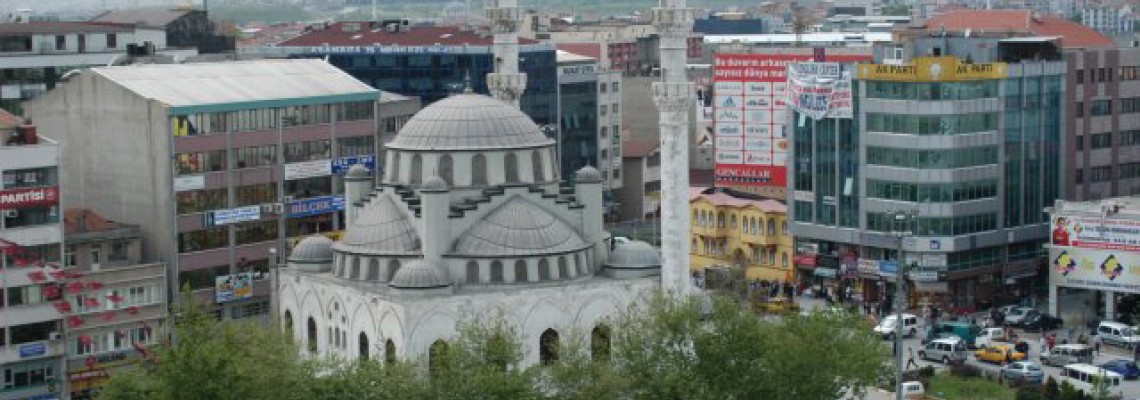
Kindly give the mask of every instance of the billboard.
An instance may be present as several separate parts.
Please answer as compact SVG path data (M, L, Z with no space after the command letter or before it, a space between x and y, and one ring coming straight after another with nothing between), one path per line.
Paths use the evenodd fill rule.
M863 80L913 82L961 81L1003 79L1008 78L1007 63L968 63L953 56L943 56L941 57L923 57L915 58L911 64L905 65L875 64L866 64L858 66L858 79Z
M789 65L814 60L813 54L715 54L713 69L713 115L715 178L717 184L733 186L763 186L784 187L787 183L786 163L789 152L789 136L786 124L789 118L787 103ZM872 60L869 55L850 55L846 56L828 56L824 61L846 63Z
M1125 250L1135 252L1140 252L1140 221L1134 221L1118 219L1110 219L1098 217L1053 215L1051 222L1051 244L1056 247L1066 247L1092 249Z
M204 224L208 227L253 221L258 221L261 217L261 208L257 205L248 206L230 209L217 210L205 213L204 216L205 219Z
M331 213L337 211L344 210L344 198L341 196L323 196L295 201L289 204L289 218L296 218Z
M59 195L58 188L54 187L38 187L34 188L23 188L6 190L0 191L0 209L12 209L36 206L53 205L57 204Z
M853 107L851 77L844 64L836 63L821 63L812 62L793 64L788 67L788 80L789 102L793 109L813 119L818 120L824 118L845 118L849 119L853 117Z
M1069 287L1099 290L1140 292L1140 253L1121 250L1069 248L1055 247L1050 249L1050 284Z
M249 272L235 274L219 276L215 278L215 292L216 302L221 303L249 298L253 295L253 274Z

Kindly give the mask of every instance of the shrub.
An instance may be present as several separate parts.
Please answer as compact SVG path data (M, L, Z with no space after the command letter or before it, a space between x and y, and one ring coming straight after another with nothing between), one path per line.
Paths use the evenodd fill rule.
M1027 387L1023 387L1017 390L1015 400L1048 400L1045 395L1041 390L1037 388Z

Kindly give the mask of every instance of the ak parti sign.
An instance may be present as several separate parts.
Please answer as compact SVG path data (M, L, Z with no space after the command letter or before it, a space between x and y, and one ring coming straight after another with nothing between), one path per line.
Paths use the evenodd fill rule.
M5 190L0 191L0 209L15 209L27 207L49 205L54 205L58 203L59 192L57 187L39 187L35 188L24 188Z

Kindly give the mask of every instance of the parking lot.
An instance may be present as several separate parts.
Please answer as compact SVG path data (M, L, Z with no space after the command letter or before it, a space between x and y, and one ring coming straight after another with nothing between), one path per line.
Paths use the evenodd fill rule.
M1131 352L1127 349L1115 346L1108 345L1102 346L1101 353L1094 356L1094 365L1099 365L1118 358L1132 358ZM1038 342L1042 333L1017 331L1019 337L1030 344L1029 360L1039 364L1040 350ZM917 359L917 355L922 346L920 337L904 339L904 346L909 349L913 349L916 356L916 362L920 367L932 366L939 370L947 369L946 365L936 362L921 360ZM1119 390L1113 392L1121 395L1125 400L1140 399L1140 380L1128 380L1123 383ZM972 350L966 360L967 364L981 367L994 375L1002 367L997 364L982 362L975 359ZM1061 367L1042 366L1047 378L1052 377L1060 383L1065 379L1060 376ZM889 395L879 390L871 390L867 398L875 400L893 399L893 395ZM801 306L809 309L823 306L820 302L808 298L800 302ZM1062 339L1068 339L1068 331L1066 327L1051 333L1056 333L1058 342ZM918 336L922 336L926 331L926 326L922 325ZM1076 335L1089 333L1083 328L1076 331ZM890 341L883 340L884 346L890 346ZM904 350L904 363L909 352Z

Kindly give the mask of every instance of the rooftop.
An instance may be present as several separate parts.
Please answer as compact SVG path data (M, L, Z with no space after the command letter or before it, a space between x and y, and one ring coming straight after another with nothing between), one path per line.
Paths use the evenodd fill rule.
M494 43L491 35L481 35L475 32L463 30L458 27L413 27L401 32L389 32L382 26L372 27L369 22L337 22L325 28L306 33L280 43L277 45L288 47L311 46L372 46L376 45L389 46L424 46L443 45L447 46L468 45L489 46ZM520 38L519 43L523 45L539 43L533 39ZM360 29L355 29L351 24L356 24Z
M128 24L149 27L164 27L187 14L198 10L187 8L148 7L144 8L124 9L107 11L92 19L91 22L112 23Z
M85 208L72 208L66 210L64 216L64 228L65 234L70 235L79 233L112 231L118 229L135 227L131 225L120 224L106 219L91 209Z
M19 126L24 124L24 119L18 116L12 114L6 110L0 108L0 131L13 129Z
M0 35L31 34L57 34L80 33L108 33L129 32L134 30L134 26L125 24L87 22L73 22L54 21L48 22L8 23L0 23Z
M592 57L584 56L573 53L566 51L561 50L557 50L556 55L556 59L558 63L586 62L593 62L597 60Z
M558 50L563 51L581 56L588 57L595 59L600 59L602 55L602 48L600 44L596 43L557 43L556 45Z
M710 191L706 188L690 187L690 202L696 201L702 199L716 206L741 207L754 207L766 213L786 213L787 209L786 205L780 201L768 199L752 199L744 197L732 195L721 190Z
M161 102L172 108L171 113L177 115L335 102L376 101L379 95L378 91L324 61L316 59L290 59L286 60L264 60L206 63L133 65L91 68L90 72L104 77L143 97Z
M622 158L637 158L646 157L650 155L660 147L660 143L657 139L643 138L626 138L622 140Z
M1126 196L1092 201L1057 201L1054 207L1050 210L1050 214L1055 215L1093 214L1105 216L1110 219L1114 218L1129 219L1140 219L1140 196Z
M924 25L929 32L938 32L944 30L948 32L963 32L968 30L977 34L996 34L1005 33L1019 35L1057 36L1062 38L1061 46L1067 48L1114 47L1113 40L1089 27L1059 18L1039 16L1032 10L956 10L930 18Z

